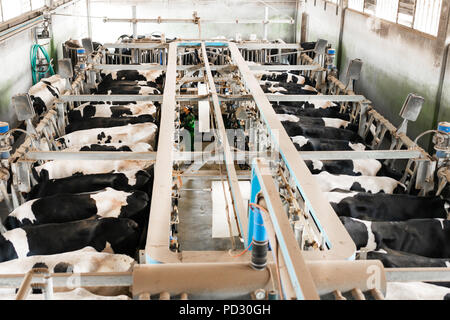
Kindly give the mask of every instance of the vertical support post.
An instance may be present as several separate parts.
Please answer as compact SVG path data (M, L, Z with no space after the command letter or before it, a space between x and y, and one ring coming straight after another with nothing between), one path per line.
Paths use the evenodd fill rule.
M91 40L92 38L92 27L91 10L91 2L90 0L86 0L87 18L88 36Z
M57 116L58 122L58 128L61 134L61 135L65 135L65 128L66 124L64 108L64 102L56 102L58 118Z
M44 290L45 300L54 300L53 289L53 279L49 273L45 275L44 280L45 285Z
M268 33L269 15L269 7L266 6L265 9L265 15L263 25L263 40L267 41L268 37Z
M137 16L136 9L136 5L133 5L132 7L132 11L133 27L133 38L136 39L137 39L137 20L136 22Z
M208 81L211 93L212 94L213 108L218 129L218 135L223 148L226 168L234 206L238 219L238 226L242 236L245 240L245 234L247 230L247 226L248 222L244 206L244 202L239 185L233 157L231 153L230 146L222 116L222 114L216 88L207 55L206 47L204 42L202 42L201 47L205 71Z
M369 105L368 101L364 101L360 103L360 119L359 123L358 134L363 137L366 130L367 120L368 116L367 113L369 110Z
M297 43L301 43L302 41L303 25L302 25L304 9L304 0L297 0L296 2L296 6L295 25L295 42Z
M13 211L14 209L14 207L7 191L6 181L4 180L0 180L0 191L2 194L5 202L8 208L9 212ZM5 231L1 230L0 229L0 233L2 233ZM0 228L4 227L1 224L0 223Z

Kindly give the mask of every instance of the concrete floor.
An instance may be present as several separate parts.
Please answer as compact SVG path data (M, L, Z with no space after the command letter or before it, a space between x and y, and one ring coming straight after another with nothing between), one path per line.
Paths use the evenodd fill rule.
M212 238L212 200L210 188L211 188L211 181L200 179L188 180L183 181L183 186L180 193L179 206L179 215L180 223L178 227L178 240L181 251L210 251L208 250L221 251L231 249L231 242L230 238ZM238 249L244 249L243 245L240 241L238 237L234 237ZM182 190L184 189L197 189L195 190Z

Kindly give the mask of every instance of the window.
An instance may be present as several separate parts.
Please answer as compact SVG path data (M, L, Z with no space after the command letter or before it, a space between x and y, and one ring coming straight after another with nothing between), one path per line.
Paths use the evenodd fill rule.
M442 0L416 0L416 8L414 20L414 28L420 31L431 34L436 36L438 31L441 10L442 4Z
M3 17L4 21L14 18L26 12L31 11L31 5L29 0L2 0L2 5Z
M349 0L348 5L349 8L359 11L363 12L364 8L364 0Z
M397 23L410 27L413 27L413 23L415 10L415 1L417 0L401 0L399 1L398 12Z
M377 0L365 0L364 7L364 12L373 15L375 15L376 10L377 6Z
M348 4L349 8L368 14L418 30L425 33L437 36L442 5L442 0L349 0Z
M2 22L19 16L30 11L36 10L45 7L45 0L0 0L0 22Z
M31 10L34 10L39 9L45 6L45 0L31 0Z
M380 18L393 22L396 22L397 15L398 9L398 1L386 0L377 0L376 10L376 14L375 15Z

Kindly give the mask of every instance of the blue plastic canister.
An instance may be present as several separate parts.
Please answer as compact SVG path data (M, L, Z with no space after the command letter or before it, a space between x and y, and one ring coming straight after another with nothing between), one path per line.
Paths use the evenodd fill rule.
M0 122L0 136L3 135L9 131L9 124L6 122ZM0 156L1 159L5 159L9 158L10 155L9 152L2 152Z
M450 122L442 122L438 123L438 131L449 133L450 133ZM445 158L448 154L442 151L437 151L436 156L439 158Z
M329 59L327 63L328 63L328 68L331 69L332 69L332 68L334 64L334 59L336 54L336 50L331 48L327 50L328 58L329 56L328 60Z
M80 69L82 69L82 70L86 69L86 52L84 48L78 48L77 51L78 61L80 64Z

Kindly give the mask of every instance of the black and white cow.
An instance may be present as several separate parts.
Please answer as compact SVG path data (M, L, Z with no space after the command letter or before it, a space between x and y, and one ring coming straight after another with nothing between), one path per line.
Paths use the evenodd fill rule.
M446 301L450 300L450 289L444 287L422 282L387 282L386 293L385 300L446 300Z
M128 84L121 81L110 81L112 82L104 83L102 82L95 91L96 94L117 94L140 95L152 95L162 93L157 88L149 86L144 86L143 83L139 84L138 83L134 84L128 83Z
M402 178L402 174L390 168L379 161L374 159L357 159L353 160L306 160L305 162L312 174L318 174L324 171L334 174L340 174L357 176L361 175L366 176L386 176L398 180Z
M145 152L152 151L153 149L150 144L145 143L141 142L132 145L128 145L123 143L97 144L92 144L81 146L74 146L61 150L64 152L93 151L112 151Z
M130 104L122 106L107 104L98 104L86 103L69 111L68 114L68 118L69 122L73 122L79 120L87 118L108 117L136 116L141 115L147 115L156 116L156 106L152 103L146 103L142 103Z
M284 122L289 122L294 123L300 126L309 126L330 127L334 128L347 129L355 132L358 130L358 126L352 124L348 121L339 118L313 117L299 116L288 114L277 114L279 121Z
M87 247L73 251L48 255L40 255L28 256L0 263L0 274L24 274L35 267L47 268L52 273L79 273L102 272L127 272L131 271L136 262L133 258L122 254L114 254L103 252L99 252L92 247Z
M124 126L129 124L150 123L155 123L155 118L151 115L138 115L140 116L128 117L116 117L118 118L101 117L82 119L81 121L77 121L73 122L66 126L66 133L68 134L76 131L92 129L97 128L108 128Z
M373 260L380 260L383 264L385 268L411 268L416 267L431 268L435 267L442 268L450 268L450 258L431 258L417 255L405 252L396 251L396 250L387 249L385 250L367 252L366 259Z
M62 193L78 193L99 191L109 187L118 190L126 191L135 190L143 190L147 185L152 183L153 179L153 173L151 169L149 174L149 172L141 170L132 170L130 171L124 171L117 173L94 174L84 175L77 175L59 179L45 179L32 187L31 191L27 194L26 199L31 200Z
M346 217L339 217L344 226L355 243L358 250L371 251L387 248L432 258L450 258L450 247L448 244L450 240L450 220L438 219L413 219L405 221L388 222L382 221L373 221L373 222Z
M277 82L265 81L261 81L260 84L264 92L269 93L275 94L275 93L279 94L300 95L316 95L318 94L317 90L313 87L309 85L299 85L295 83Z
M149 202L149 198L147 194L141 191L127 192L115 190L111 188L107 188L106 190L95 193L87 194L59 194L34 200L28 201L18 207L7 216L4 222L5 228L8 230L28 225L35 225L51 223L62 223L86 219L95 216L102 218L110 217L117 218L131 218L146 208Z
M29 256L0 263L0 274L25 274L33 268L46 268L52 273L71 273L75 274L84 273L113 272L131 272L136 262L133 258L123 254L114 254L103 252L99 252L92 247L86 247L80 250L48 255L41 255ZM128 294L129 290L125 287L92 287L91 285L86 293L115 296L115 295ZM66 291L69 289L55 288L55 299L57 294L63 294L58 291ZM0 299L3 299L6 289L0 289ZM72 283L68 283L74 286L78 286L76 282ZM15 287L11 293L15 297Z
M282 124L286 131L289 136L303 136L309 138L326 139L345 140L354 143L364 143L364 139L363 139L356 133L350 130L345 129L341 129L330 127L319 127L309 126L297 123L290 122L285 120Z
M405 221L410 219L433 218L447 219L450 206L448 202L439 197L432 196L430 197L422 197L405 194L377 194L350 192L351 193L337 192L328 192L326 195L336 213L340 216L346 216L359 219L371 221Z
M366 149L365 145L361 143L354 143L344 140L340 140L317 138L313 138L305 137L300 135L298 136L292 136L290 137L298 151L333 151L337 150L342 151L361 151Z
M159 85L163 85L163 80L164 74L163 70L123 70L119 71L102 71L101 75L102 77L102 82L108 83L108 82L120 80L125 81L141 81L152 82ZM143 66L159 66L159 64L153 63L147 63L149 64L144 63Z
M320 118L324 117L329 118L336 118L341 119L346 121L350 121L350 115L347 113L340 113L340 107L316 108L312 107L305 107L309 105L308 102L302 103L295 103L295 105L285 105L284 101L283 104L272 103L273 108L277 114L287 114L299 116L303 116Z
M282 72L270 71L258 70L253 72L254 76L260 81L279 82L290 83L294 83L300 85L305 85L314 86L314 83L307 77L300 75L295 74L291 72Z
M61 78L61 76L59 75L54 75L48 78L41 79L41 83L42 82L50 86L56 90L56 93L58 97L64 94L67 89L67 79Z
M138 224L132 220L128 219L106 218L102 219L95 219L53 224L47 224L32 226L25 226L8 231L4 233L0 236L0 262L36 255L45 255L61 253L78 250L87 246L91 246L100 252L107 252L125 254L133 256L139 240Z
M329 172L323 171L323 172L313 175L318 183L323 192L330 192L334 190L360 191L374 194L379 193L393 194L394 193L405 193L406 187L398 181L389 177L369 176L360 176L338 175L330 174Z
M59 179L68 177L79 174L87 175L92 174L106 173L125 172L135 170L143 170L153 165L155 161L139 160L96 160L94 161L88 160L68 161L62 160L48 161L42 165L34 167L33 172L36 171L37 179Z
M77 131L65 135L57 139L57 145L67 147L94 144L113 143L123 143L128 145L132 145L140 142L144 142L150 144L154 150L155 146L155 140L158 127L153 123L141 123L137 124L129 124L124 126L108 128L97 128Z
M36 114L41 115L49 108L60 95L64 92L66 84L66 79L61 78L59 75L54 75L53 77L41 79L41 81L34 85L29 89L28 93L33 104Z

